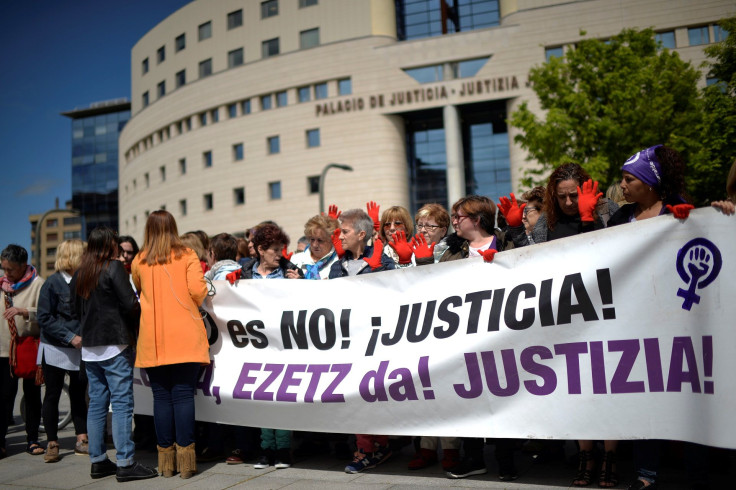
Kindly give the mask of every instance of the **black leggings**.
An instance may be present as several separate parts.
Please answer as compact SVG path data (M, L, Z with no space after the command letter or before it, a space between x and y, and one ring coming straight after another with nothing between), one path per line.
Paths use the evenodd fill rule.
M18 378L11 376L8 357L2 357L0 360L0 394L2 397L3 407L3 411L0 422L0 447L5 447L6 437L8 426L8 416L12 414L15 395L17 388ZM41 387L35 385L35 380L31 378L23 379L23 391L25 400L26 422L25 426L26 432L27 442L38 441L38 432L41 416Z
M66 373L69 375L69 396L73 424L77 435L87 433L87 405L86 400L87 380L83 373L83 367L78 371L70 371L50 365L43 361L43 369L46 387L42 411L48 441L58 441L58 434L59 404Z

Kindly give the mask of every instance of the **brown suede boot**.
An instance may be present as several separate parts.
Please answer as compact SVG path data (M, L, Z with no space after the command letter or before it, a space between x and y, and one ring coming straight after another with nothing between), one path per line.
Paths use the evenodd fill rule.
M183 447L175 444L176 450L176 464L182 479L186 479L190 478L197 473L195 447L195 443L191 443L190 445Z
M173 477L176 471L176 448L172 446L163 449L161 446L157 446L158 452L158 471L164 478Z

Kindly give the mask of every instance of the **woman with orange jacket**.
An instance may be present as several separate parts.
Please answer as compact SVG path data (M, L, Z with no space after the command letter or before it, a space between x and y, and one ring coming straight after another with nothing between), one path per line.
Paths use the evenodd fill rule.
M172 477L178 468L181 478L189 478L196 473L194 434L195 413L194 396L200 365L209 363L209 347L204 326L198 309L208 292L197 254L181 242L173 216L162 209L150 214L145 227L144 245L132 265L132 279L140 294L141 318L137 347L136 367L144 368L150 380L154 401L154 417L159 455L159 472L165 477Z

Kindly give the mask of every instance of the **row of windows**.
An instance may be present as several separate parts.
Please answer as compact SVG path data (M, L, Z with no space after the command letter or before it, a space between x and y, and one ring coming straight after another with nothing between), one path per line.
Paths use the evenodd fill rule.
M305 49L317 46L319 45L319 28L315 28L300 32L300 49ZM243 65L245 61L244 48L238 48L228 52L227 57L228 61L227 66L230 69ZM279 38L275 38L269 40L263 41L261 57L266 58L279 54ZM198 66L198 78L202 79L212 75L213 71L212 63L212 57L200 62ZM175 90L187 84L186 70L183 69L175 73L174 79L175 85ZM166 81L164 80L157 84L156 92L158 100L166 95ZM151 103L149 91L144 91L141 97L142 107L146 107ZM147 57L144 61L144 67L147 67ZM163 47L158 50L164 54Z
M327 82L321 82L276 92L259 96L256 100L260 111L264 111L287 106L290 98L295 98L297 103L301 103L328 98L331 91L329 87L330 83L335 83L337 88L336 93L333 85L332 94L339 96L352 95L352 82L350 78L345 78ZM189 116L173 124L175 134L180 135L193 129L192 117L200 128L220 121L220 107L198 113L194 116ZM159 143L170 140L172 131L171 126L167 126L147 136L131 147L125 154L127 162L154 146L154 134ZM225 106L226 116L231 119L252 113L251 98L230 103ZM144 106L147 102L147 91L144 95ZM292 96L288 95L293 89Z
M711 43L710 26L700 26L696 27L687 27L688 37L688 46L695 46L707 44ZM660 44L662 48L673 49L687 47L687 46L677 46L674 29L655 33L655 40ZM719 25L712 25L713 31L713 43L721 42L726 39L728 32ZM564 46L557 46L555 47L549 47L545 49L546 62L553 57L562 57L564 53Z
M305 130L305 142L307 148L315 148L321 146L320 128ZM280 143L280 135L268 136L266 140L268 154L279 154L281 150ZM231 146L231 157L233 162L241 161L245 159L244 148L244 143L236 143ZM202 166L204 169L213 167L214 162L212 149L202 152ZM179 175L185 175L187 172L187 162L186 158L181 158L178 162ZM159 166L159 179L161 183L166 182L167 174L166 165ZM151 183L151 178L150 173L146 172L143 176L143 183L145 188L149 188ZM133 191L137 190L137 179L133 178L132 183ZM127 184L125 186L125 193L128 194L130 190Z

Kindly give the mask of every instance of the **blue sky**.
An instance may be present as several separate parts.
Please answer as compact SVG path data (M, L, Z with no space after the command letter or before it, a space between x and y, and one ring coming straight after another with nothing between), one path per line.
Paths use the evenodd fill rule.
M29 216L53 208L55 197L59 198L61 208L71 197L71 119L59 114L98 101L123 97L130 98L130 52L136 41L162 20L191 0L0 0L0 51L3 64L0 74L0 219L0 249L12 242L30 249L30 229Z

